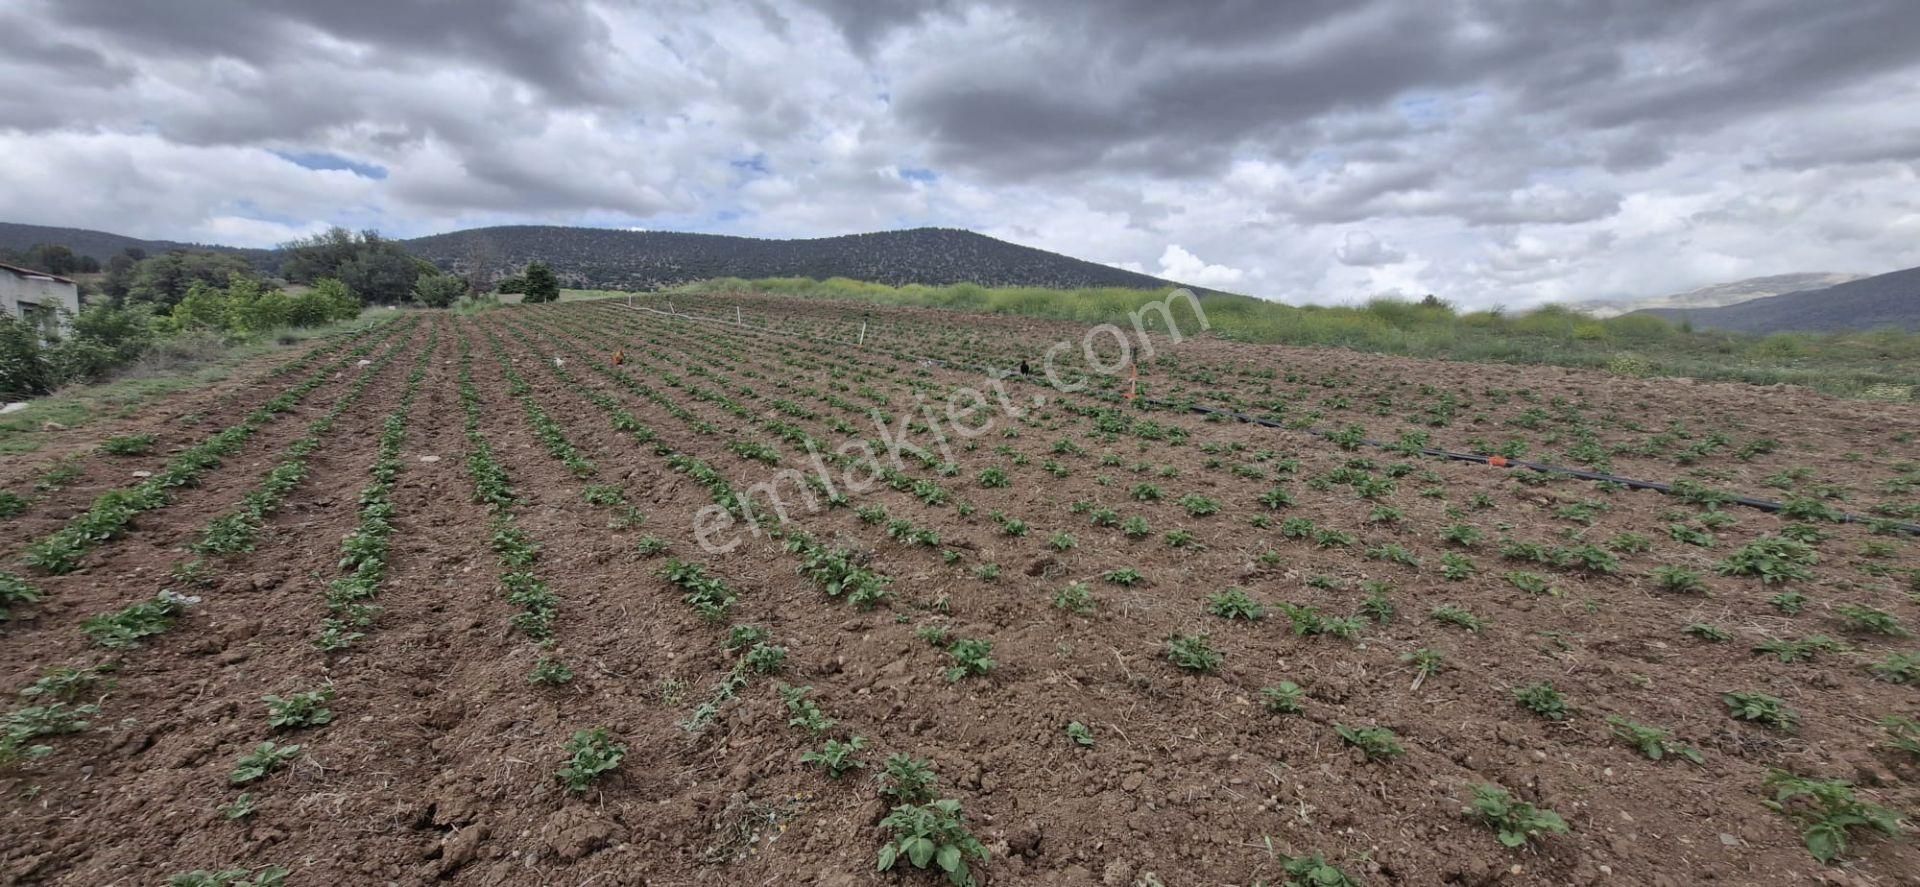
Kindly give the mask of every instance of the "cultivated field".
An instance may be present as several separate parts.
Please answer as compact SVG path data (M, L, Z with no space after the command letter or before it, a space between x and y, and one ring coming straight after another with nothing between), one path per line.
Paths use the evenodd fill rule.
M1153 337L1027 320L757 296L676 296L507 308L478 315L413 314L323 341L266 377L157 404L75 459L0 468L7 537L0 652L7 715L0 738L0 882L89 885L214 884L933 884L961 862L980 884L1913 884L1920 857L1898 816L1920 806L1920 557L1900 522L1920 521L1920 409L1763 388ZM1422 455L1430 447L1681 482L1670 495ZM1225 407L1284 427L1199 415L1166 403ZM1732 504L1733 495L1785 501L1779 514ZM996 382L974 367L1018 368L1033 373Z

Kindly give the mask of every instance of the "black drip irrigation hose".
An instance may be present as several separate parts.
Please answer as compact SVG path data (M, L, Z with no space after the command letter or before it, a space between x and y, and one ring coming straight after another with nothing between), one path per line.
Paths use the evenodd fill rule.
M1665 494L1674 493L1673 484L1639 479L1539 462L1450 451L1434 448L1424 448L1417 451L1419 455L1504 468L1517 468L1583 480L1618 484L1630 489L1650 490ZM1298 432L1322 439L1333 439L1333 433L1313 428L1290 428L1282 423L1223 408L1146 398L1140 398L1140 402L1165 410L1182 410L1201 415L1218 415L1261 427ZM872 350L881 351L899 359L977 371L994 378L1017 377L1030 380L1038 377L1031 373L910 355L875 346ZM1883 526L1920 537L1920 525L1842 512L1837 522ZM1775 514L1787 507L1780 501L1743 496L1727 495L1722 502ZM750 329L743 324L699 315L670 312L635 306L632 310ZM781 333L833 344L859 348L864 346L858 343L801 333L785 331ZM1358 444L1387 450L1391 445L1384 441L1362 438ZM1102 399L1117 400L1119 396L1089 393Z

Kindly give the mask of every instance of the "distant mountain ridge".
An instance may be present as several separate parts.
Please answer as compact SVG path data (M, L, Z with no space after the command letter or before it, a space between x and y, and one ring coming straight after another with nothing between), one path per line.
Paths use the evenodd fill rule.
M1867 275L1830 272L1809 272L1765 276L1706 286L1683 292L1648 298L1586 301L1568 305L1573 309L1604 318L1641 310L1662 308L1691 309L1719 307L1785 293L1819 289L1859 279Z
M1631 312L1691 324L1697 328L1753 333L1861 331L1881 328L1920 331L1920 266L1859 279L1822 288L1798 291L1711 308L1660 308Z
M188 243L164 240L145 240L112 233L93 230L0 222L0 249L23 251L37 245L64 245L80 256L90 256L103 263L130 248L143 250L149 255L157 255L176 250L206 250L254 256L269 254L270 250L236 248L218 245Z
M403 241L406 248L442 267L465 271L477 266L489 270L518 268L534 258L550 263L564 278L592 286L644 289L715 277L842 277L894 285L974 283L986 286L1121 287L1148 289L1179 285L1151 276L1014 244L962 229L922 228L807 239L779 240L705 234L539 226L503 226L460 231Z
M457 231L398 241L410 252L447 270L504 277L534 260L546 261L568 285L597 288L648 289L715 277L842 277L894 285L975 283L986 286L1165 288L1180 283L1008 242L961 229L920 228L821 238L780 240L704 234L548 226L501 226ZM91 230L0 223L0 248L24 250L37 244L60 244L104 262L131 246L155 255L178 249L202 249L241 254L266 271L279 266L278 251L140 239Z

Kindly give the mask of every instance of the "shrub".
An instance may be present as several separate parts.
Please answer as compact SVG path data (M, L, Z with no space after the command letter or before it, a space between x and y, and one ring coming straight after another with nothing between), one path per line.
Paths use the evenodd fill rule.
M1802 827L1805 846L1818 861L1830 864L1846 852L1851 831L1869 827L1889 836L1898 835L1900 818L1893 810L1859 801L1854 795L1851 784L1840 780L1823 780L1803 778L1784 771L1773 770L1764 784L1773 791L1773 798L1764 802L1768 807L1793 819Z
M100 447L102 451L111 455L126 456L144 455L151 451L155 442L155 435L148 433L111 437L101 443Z
M1278 887L1361 887L1361 882L1353 879L1336 866L1326 860L1323 854L1316 853L1306 857L1296 857L1280 856L1282 871L1289 877Z
M1697 749L1670 740L1670 731L1663 729L1639 724L1618 716L1608 716L1607 721L1613 735L1635 746L1649 759L1659 761L1670 755L1682 757L1697 764L1704 763L1704 757Z
M1562 694L1545 681L1514 689L1513 694L1519 705L1549 720L1556 721L1566 720L1570 712Z
M1304 690L1297 684L1287 681L1282 681L1275 685L1261 688L1260 693L1263 706L1270 712L1281 714L1297 714L1303 711Z
M1566 834L1569 830L1564 820L1554 811L1537 808L1532 804L1514 800L1507 791L1497 785L1481 784L1473 787L1474 796L1470 808L1480 820L1495 830L1499 842L1508 848L1517 848L1545 834Z
M133 604L119 611L91 617L82 623L82 630L97 643L103 646L115 649L134 646L140 639L167 631L187 607L187 599L164 591L153 599Z
M1870 666L1870 670L1878 679L1898 684L1920 683L1920 653L1893 653L1883 660Z
M865 748L867 743L864 737L852 736L846 741L828 739L819 750L804 753L801 758L802 763L817 764L823 768L830 779L838 779L853 769L863 769L866 765L854 756Z
M1334 728L1337 734L1344 742L1361 750L1369 760L1386 760L1404 755L1404 749L1399 743L1396 734L1388 728L1379 727L1352 728L1335 723Z
M1265 616L1264 608L1250 597L1243 588L1231 587L1209 595L1207 609L1211 614L1230 620L1257 621Z
M912 757L903 753L896 753L887 758L877 779L880 784L879 793L903 804L917 804L932 800L936 775L931 761Z
M1704 593L1706 589L1702 578L1699 573L1675 566L1659 566L1654 569L1652 575L1658 585L1667 592L1693 594Z
M268 707L268 725L275 729L293 729L324 725L333 721L333 713L324 705L334 697L334 692L330 687L317 690L293 694L287 697L269 695L262 698Z
M571 792L583 794L593 781L617 768L627 754L627 747L616 742L605 728L594 728L575 732L564 747L570 757L556 774L556 778Z
M256 870L245 868L235 868L215 870L196 870L170 875L165 887L284 887L289 870L281 865L269 865Z
M466 295L468 291L466 281L457 275L447 274L422 274L415 282L412 292L413 299L426 307L435 308L447 308Z
M52 753L49 746L29 744L35 739L45 736L77 733L90 726L86 718L98 713L97 707L90 705L74 706L60 700L45 704L21 707L0 718L0 767L5 767L23 759L37 759Z
M1074 582L1056 592L1053 598L1053 607L1080 615L1090 615L1094 610L1096 605L1093 596L1085 583Z
M1718 568L1723 575L1756 576L1766 584L1812 578L1810 567L1819 560L1812 547L1806 543L1779 537L1763 537L1747 544L1722 561Z
M993 646L992 642L984 639L962 638L952 642L947 651L955 664L944 671L948 682L956 682L968 676L984 676L990 673L995 666L995 662L991 657Z
M31 603L39 599L40 592L24 579L16 574L0 571L0 621L5 621L8 617L8 606Z
M229 775L230 782L237 785L250 783L263 778L286 764L302 750L302 745L277 745L270 741L263 741L241 757Z
M559 686L571 682L575 676L574 672L560 660L542 656L531 671L528 678L529 682L549 686Z
M1754 722L1781 731L1791 731L1797 724L1798 716L1777 697L1759 693L1739 692L1728 692L1721 697L1735 719Z
M968 858L983 862L989 858L988 850L965 826L961 803L951 799L941 799L922 805L904 804L896 807L881 822L881 826L889 830L893 838L879 850L877 871L889 871L902 859L917 869L933 868L946 874L952 887L973 887L975 882L968 865Z
M1166 648L1168 659L1182 669L1203 673L1210 673L1216 671L1223 660L1223 656L1211 646L1209 639L1204 635L1191 635L1177 634L1167 639Z

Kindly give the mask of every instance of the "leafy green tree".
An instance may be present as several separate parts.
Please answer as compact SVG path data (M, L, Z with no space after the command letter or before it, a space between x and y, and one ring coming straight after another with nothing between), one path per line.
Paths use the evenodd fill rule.
M543 262L536 261L529 264L524 272L525 284L525 293L523 301L527 303L542 303L558 301L559 296L559 282L551 268Z
M281 245L284 255L279 272L290 281L308 283L328 278L340 280L365 303L396 304L412 300L416 281L425 274L439 274L433 266L407 253L397 241L388 240L372 229L357 233L336 226L328 231Z
M243 258L226 254L198 251L177 251L141 260L134 269L127 287L126 298L132 301L152 303L163 308L169 308L183 300L195 283L218 288L227 287L235 277L248 278L258 277L255 271Z
M414 285L413 296L414 300L429 307L444 308L451 305L467 293L467 282L459 276L448 274L435 274L420 276Z
M73 339L96 341L111 350L114 365L132 361L146 351L158 338L153 314L149 306L88 305L73 318L71 333Z
M39 327L21 321L0 311L0 400L19 400L43 394L48 390L49 368L41 343Z
M314 326L334 321L351 319L357 316L362 308L361 301L339 279L325 278L315 282L310 290L294 296L290 299L288 322L296 326Z
M229 328L228 303L225 290L200 282L195 282L184 297L173 306L169 316L169 329L177 333L192 330L221 331Z
M117 303L125 301L133 281L135 270L144 253L137 257L131 254L142 251L132 248L110 258L105 266L106 275L101 284L101 288L105 295Z

